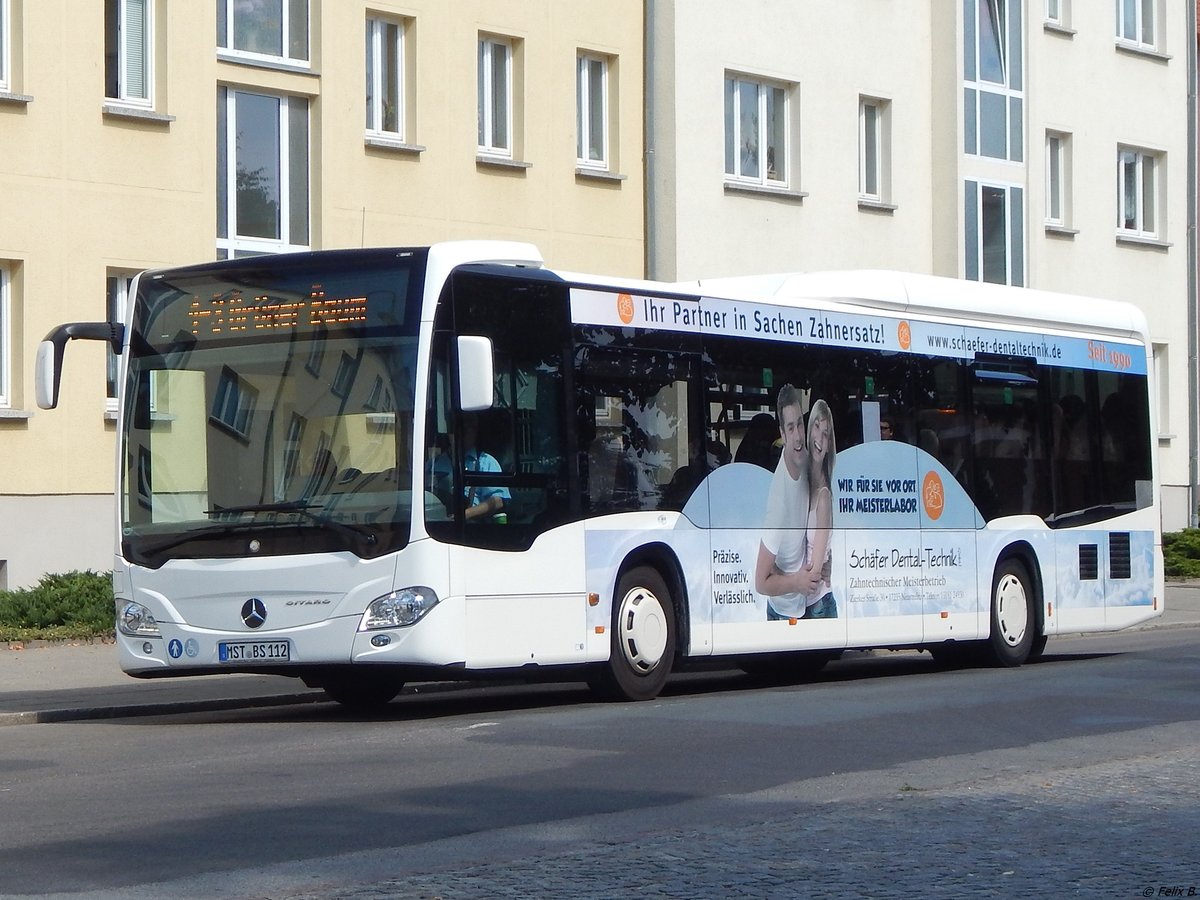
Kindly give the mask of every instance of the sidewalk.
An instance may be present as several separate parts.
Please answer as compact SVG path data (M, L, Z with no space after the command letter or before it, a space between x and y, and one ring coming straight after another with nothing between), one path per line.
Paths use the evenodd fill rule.
M299 679L278 676L237 674L146 680L133 679L119 670L116 648L111 644L36 643L26 647L0 644L0 725L43 723L90 719L272 706L325 701L324 692L306 687ZM1162 616L1138 628L1200 627L1200 581L1168 583L1166 594L1166 610Z
M278 676L233 674L190 678L134 679L120 670L115 646L111 643L35 643L20 649L10 649L21 646L0 644L0 725L42 723L126 716L270 706L325 700L324 692L308 688L298 679Z

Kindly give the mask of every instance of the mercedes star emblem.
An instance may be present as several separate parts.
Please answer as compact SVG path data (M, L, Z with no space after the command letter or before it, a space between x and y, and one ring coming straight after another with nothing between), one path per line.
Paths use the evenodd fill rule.
M247 627L254 629L261 627L265 622L267 614L266 608L263 602L257 598L251 598L245 603L241 609L241 616L243 621Z

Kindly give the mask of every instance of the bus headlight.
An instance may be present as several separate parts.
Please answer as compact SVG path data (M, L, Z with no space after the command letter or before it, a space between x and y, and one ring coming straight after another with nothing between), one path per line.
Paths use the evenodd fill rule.
M159 637L161 633L159 627L149 609L138 603L131 601L123 601L117 600L117 627L124 634L136 637Z
M408 626L417 622L440 601L433 589L422 586L413 586L398 590L376 599L367 607L359 626L360 631Z

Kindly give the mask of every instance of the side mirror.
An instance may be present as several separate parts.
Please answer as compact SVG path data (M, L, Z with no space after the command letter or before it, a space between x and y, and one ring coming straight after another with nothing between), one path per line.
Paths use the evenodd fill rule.
M39 408L49 410L57 406L62 360L61 347L50 340L43 340L38 346L35 361L35 392L36 402Z
M108 342L118 355L122 352L125 330L122 324L104 322L100 323L72 323L59 326L49 333L38 346L35 362L35 397L38 406L43 409L53 409L57 405L61 375L64 347L70 339L104 340Z
M494 380L493 350L491 340L483 336L459 336L458 341L458 371L460 408L466 412L482 411L491 408L493 404Z

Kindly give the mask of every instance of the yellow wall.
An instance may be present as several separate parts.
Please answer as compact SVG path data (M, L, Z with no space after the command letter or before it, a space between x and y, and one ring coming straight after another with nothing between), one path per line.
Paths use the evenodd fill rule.
M642 4L633 0L588 4L558 0L416 0L407 3L311 0L311 71L301 72L217 59L215 4L156 1L156 120L105 112L104 84L104 3L100 0L12 0L15 65L7 95L0 98L0 257L12 276L14 387L11 409L0 410L0 517L15 496L109 494L113 489L115 427L105 420L104 348L97 342L73 342L67 352L59 410L34 412L32 365L37 342L57 323L104 319L106 275L216 258L217 87L260 88L310 97L311 246L315 249L369 245L419 245L460 237L516 238L535 242L555 267L640 277L644 264L642 159ZM368 12L408 19L413 130L406 141L425 148L417 154L367 148L364 138L364 29ZM519 157L528 168L495 168L476 162L476 52L480 31L518 40ZM625 178L604 181L575 175L575 60L579 49L613 56L615 171ZM12 583L30 580L18 574L19 549L3 547ZM78 523L71 527L112 530L107 521Z

